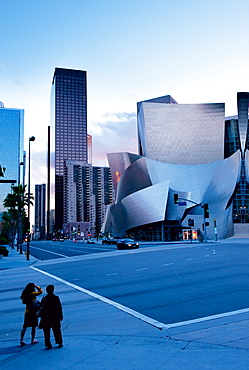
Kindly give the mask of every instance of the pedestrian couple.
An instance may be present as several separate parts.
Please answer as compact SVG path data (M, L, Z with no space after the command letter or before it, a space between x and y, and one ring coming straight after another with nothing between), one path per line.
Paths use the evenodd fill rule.
M52 345L50 339L50 332L52 328L56 344L58 344L58 348L62 348L63 344L61 329L61 322L63 318L62 306L59 297L54 294L54 286L49 284L46 288L47 295L43 297L39 306L38 304L37 297L43 292L40 287L33 283L29 283L25 288L22 293L21 298L23 303L26 304L26 307L24 315L24 323L21 332L20 347L27 345L24 341L24 336L28 327L31 327L31 344L34 344L38 342L35 338L36 328L37 326L44 331L44 340L46 349L51 349ZM39 309L41 319L39 325L38 325L38 321L37 312Z

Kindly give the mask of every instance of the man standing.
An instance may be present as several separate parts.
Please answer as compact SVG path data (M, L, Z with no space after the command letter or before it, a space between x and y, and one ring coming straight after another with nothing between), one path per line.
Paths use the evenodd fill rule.
M54 295L54 286L49 284L46 288L47 295L42 299L41 304L42 308L41 319L39 326L40 329L43 329L44 333L44 337L45 345L46 349L51 349L52 345L50 339L50 329L52 328L56 344L58 344L58 348L61 348L63 345L61 329L61 322L63 319L62 306L60 300L58 296Z

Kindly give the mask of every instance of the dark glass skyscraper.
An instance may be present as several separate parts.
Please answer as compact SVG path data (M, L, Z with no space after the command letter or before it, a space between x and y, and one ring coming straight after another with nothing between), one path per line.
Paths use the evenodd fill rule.
M67 159L87 162L87 76L86 71L59 68L55 68L52 86L51 102L52 108L52 126L53 132L52 134L55 139L55 227L57 230L62 229L63 219L63 184L64 164Z

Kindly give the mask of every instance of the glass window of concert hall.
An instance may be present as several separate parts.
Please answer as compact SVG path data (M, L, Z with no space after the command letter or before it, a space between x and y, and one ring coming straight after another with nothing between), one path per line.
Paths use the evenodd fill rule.
M243 134L245 131L245 149L249 150L249 142L248 119L248 115L249 93L238 93L237 95L238 115L229 117L226 118L225 127L225 158L227 158L233 154L239 149L243 149L241 143L243 138ZM240 180L236 187L236 191L234 195L233 202L233 219L235 223L249 223L249 187L246 179L246 175L245 164L243 156L242 157L240 177ZM241 131L242 135L239 135Z
M54 140L55 162L55 227L57 230L62 229L63 219L63 177L65 160L77 160L87 162L87 76L86 71L59 68L55 68L52 86L51 97L51 112L52 136Z

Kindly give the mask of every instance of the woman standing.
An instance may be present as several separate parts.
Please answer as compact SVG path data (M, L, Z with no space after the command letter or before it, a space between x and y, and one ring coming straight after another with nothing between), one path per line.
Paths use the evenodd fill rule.
M38 295L42 294L42 289L38 286L33 283L29 283L25 288L22 293L20 298L21 298L23 303L26 304L26 307L24 315L24 321L21 333L20 343L19 348L27 344L23 341L24 337L27 327L31 327L31 344L34 344L38 342L35 338L36 328L38 325L38 319L36 315L37 309L39 309L35 306L35 302Z

